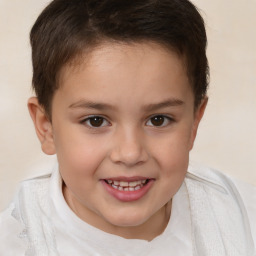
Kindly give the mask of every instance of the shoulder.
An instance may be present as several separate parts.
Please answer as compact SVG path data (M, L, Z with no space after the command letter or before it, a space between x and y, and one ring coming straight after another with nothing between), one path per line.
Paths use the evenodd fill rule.
M256 242L256 186L237 180L217 170L208 167L195 165L191 165L188 170L187 176L202 183L206 184L213 187L215 186L218 189L223 189L227 191L232 193L236 198L241 203L241 207L245 208L248 218L253 239L255 244Z
M186 175L193 178L196 180L206 183L222 187L226 189L227 190L235 190L236 193L237 191L244 201L253 200L250 202L255 202L256 204L256 186L240 181L221 172L215 169L203 166L197 165L198 166L192 165L188 167L188 175Z
M51 176L51 174L47 174L47 175L40 176L30 179L25 180L21 183L17 194L15 198L15 202L19 201L19 206L23 206L27 203L26 207L27 206L31 206L32 203L39 203L43 200L47 200Z
M1 232L0 233L0 255L21 255L21 253L25 254L25 251L27 247L27 245L26 241L22 239L22 235L24 228L24 227L20 221L14 217L15 213L15 207L13 202L6 210L1 213L0 214L0 228Z
M32 186L36 184L40 184L47 183L49 182L52 175L52 173L48 173L50 174L47 174L35 177L28 179L25 180L21 182L20 187L21 188L25 186Z
M198 166L191 165L188 169L188 176L192 176L195 179L199 181L204 181L204 182L221 186L227 189L231 189L232 188L238 191L241 196L243 200L246 204L251 204L251 202L256 203L256 186L247 183L242 181L240 181L221 172L212 168L196 165Z
M28 244L26 237L26 226L25 224L27 216L29 212L34 212L34 209L37 208L35 204L40 204L40 206L44 206L45 204L48 187L51 175L40 176L32 179L26 180L21 183L12 203L10 205L6 210L0 213L0 255L21 255L21 253L25 254Z
M256 244L256 186L243 182L233 178L230 178L235 185L240 194L247 212L249 220L251 226L251 230L255 241L255 246Z

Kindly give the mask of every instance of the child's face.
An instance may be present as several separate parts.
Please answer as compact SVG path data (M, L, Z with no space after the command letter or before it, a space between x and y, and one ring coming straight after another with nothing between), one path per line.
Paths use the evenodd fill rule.
M154 225L163 227L163 221L167 222L170 212L166 206L183 182L187 170L189 154L195 137L198 124L202 115L204 106L194 112L194 97L186 73L182 59L175 54L155 44L116 45L106 44L92 52L83 64L75 68L68 66L61 71L60 78L60 87L54 95L52 106L52 122L51 131L54 140L49 139L44 148L45 153L52 153L56 151L59 163L59 168L65 184L64 191L65 198L72 209L83 219L90 224L111 233L123 234L116 230L128 229L132 227L152 225L150 220L154 220Z

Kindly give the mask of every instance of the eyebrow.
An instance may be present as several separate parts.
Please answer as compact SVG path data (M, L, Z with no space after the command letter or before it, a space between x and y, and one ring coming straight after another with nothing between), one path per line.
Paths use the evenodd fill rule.
M114 106L111 105L106 103L102 103L90 101L84 100L79 100L79 101L70 105L69 108L82 108L95 109L99 110L114 109Z
M97 102L89 101L82 99L84 100L79 100L79 101L70 105L69 108L73 109L76 108L83 108L101 110L112 110L116 108L114 106L110 104ZM184 105L184 101L174 98L172 98L158 103L154 103L143 106L143 110L148 112L157 110L162 108L171 107L180 106Z
M162 102L157 103L153 103L145 106L142 108L146 111L154 111L162 108L171 107L180 106L184 105L184 101L180 100L181 99L172 98L170 99L168 99Z

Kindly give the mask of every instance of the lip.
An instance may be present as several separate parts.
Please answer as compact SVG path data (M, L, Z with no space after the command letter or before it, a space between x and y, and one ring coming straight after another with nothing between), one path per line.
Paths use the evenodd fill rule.
M101 180L101 182L106 191L112 196L118 200L124 202L130 202L138 200L145 196L152 186L154 182L154 179L151 179L143 177L116 177L110 179L114 181L117 180L126 181L130 182L138 180L143 180L147 179L149 180L147 184L144 185L141 189L133 191L121 191L114 188L112 186L105 182L105 178L104 180Z
M121 176L117 176L119 177L113 177L103 179L106 180L121 181L125 181L130 182L140 180L145 180L149 179L150 181L150 178L141 176L135 176L131 177Z

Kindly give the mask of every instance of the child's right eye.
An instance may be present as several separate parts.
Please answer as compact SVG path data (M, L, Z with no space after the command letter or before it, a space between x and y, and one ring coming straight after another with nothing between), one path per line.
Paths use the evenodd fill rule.
M110 124L106 119L100 116L92 116L90 117L89 117L81 121L82 124L86 124L88 127L93 128L98 128L103 127L111 125Z

